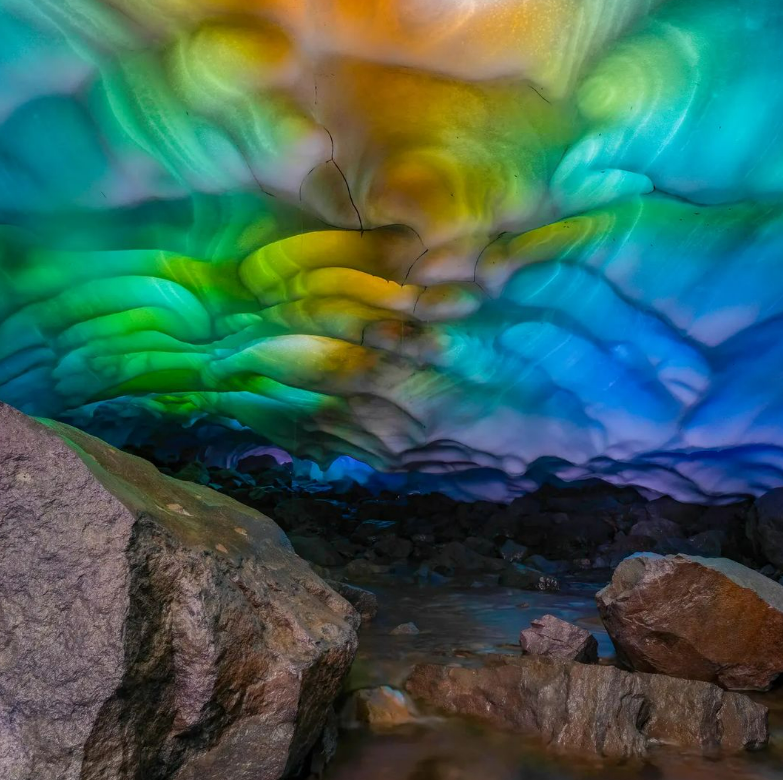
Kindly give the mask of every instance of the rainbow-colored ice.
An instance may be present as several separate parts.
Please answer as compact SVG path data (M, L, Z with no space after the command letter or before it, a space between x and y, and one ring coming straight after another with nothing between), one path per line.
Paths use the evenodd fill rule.
M324 464L345 454L379 470L433 473L467 495L509 496L530 487L533 472L572 478L593 474L693 498L757 493L783 482L783 2L769 0L0 0L0 398L28 412L68 419L114 439L195 422L225 427L228 442L237 431Z

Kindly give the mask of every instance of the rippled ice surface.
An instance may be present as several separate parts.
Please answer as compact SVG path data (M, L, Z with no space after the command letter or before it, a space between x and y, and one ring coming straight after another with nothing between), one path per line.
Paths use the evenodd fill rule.
M644 766L609 766L590 758L560 758L544 753L535 741L456 720L444 721L437 719L376 736L359 731L341 742L337 758L328 771L325 780L647 780L783 780L783 694L777 693L758 697L771 708L772 740L768 751L715 760L669 751L659 751ZM591 630L598 640L601 659L613 657L613 647L600 622L593 598L596 587L589 584L572 584L567 591L552 594L483 587L456 589L443 587L385 586L372 589L379 595L380 615L363 630L357 659L349 683L354 688L384 684L401 685L413 664L424 660L492 652L513 652L518 646L518 633L535 618L550 613ZM412 620L422 633L412 636L389 636L391 628Z

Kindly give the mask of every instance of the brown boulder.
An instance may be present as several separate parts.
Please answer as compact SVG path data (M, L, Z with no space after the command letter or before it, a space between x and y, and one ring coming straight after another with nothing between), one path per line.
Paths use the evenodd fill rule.
M596 753L604 757L622 759L643 757L651 747L662 744L712 753L719 751L728 753L763 747L768 739L767 709L741 694L729 693L709 683L680 680L660 675L632 674L612 667L582 664L538 657L488 656L482 666L418 664L405 685L412 697L448 714L475 717L496 727L540 736L548 746L564 751Z
M417 717L414 705L405 693L389 686L385 685L381 687L361 689L354 692L349 698L342 713L343 724L347 727L362 725L383 729L396 727L414 721Z
M363 588L346 583L327 579L327 583L359 612L362 622L369 622L378 614L378 600L375 594Z
M520 644L522 651L528 654L577 661L583 663L596 663L598 659L598 642L587 630L551 615L546 615L531 622L531 627L520 632Z
M783 587L755 571L727 559L645 554L626 559L617 568L610 584L596 595L599 612L622 661L636 671L657 672L683 678L713 682L732 690L767 690L783 670Z
M0 777L18 780L156 780L171 777L181 780L224 778L228 769L233 780L276 780L300 766L316 741L356 650L357 613L298 558L282 531L268 518L210 489L164 476L148 463L63 424L36 421L0 403L0 634L3 648L0 669Z

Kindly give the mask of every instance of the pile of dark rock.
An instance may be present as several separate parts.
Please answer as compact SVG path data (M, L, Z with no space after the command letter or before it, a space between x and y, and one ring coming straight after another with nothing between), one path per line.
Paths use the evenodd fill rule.
M721 506L686 504L665 496L649 500L632 487L618 487L595 480L571 485L545 485L537 491L506 504L485 501L461 502L440 494L373 494L357 485L341 493L325 484L295 479L291 468L265 457L241 464L249 471L206 467L199 463L158 465L164 473L209 486L270 516L285 530L299 554L314 565L330 570L329 576L362 583L390 574L420 582L470 584L477 582L532 589L554 590L563 579L606 581L620 562L633 553L684 554L707 557L727 556L776 580L783 576L783 489L757 499Z

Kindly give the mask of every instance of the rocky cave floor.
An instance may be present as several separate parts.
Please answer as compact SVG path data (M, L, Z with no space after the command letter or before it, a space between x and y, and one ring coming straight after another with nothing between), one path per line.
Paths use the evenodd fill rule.
M316 757L310 776L339 780L482 780L599 778L783 780L783 692L780 687L750 696L770 708L770 743L765 751L717 757L663 748L640 761L606 763L592 759L564 759L542 750L536 741L470 720L441 718L417 709L402 688L415 665L432 661L476 660L496 654L520 655L520 632L545 615L552 615L589 631L598 642L598 664L622 667L596 607L595 594L609 582L617 565L634 552L730 558L783 585L783 572L770 563L748 526L753 500L722 506L684 504L667 497L648 500L632 488L621 488L597 481L571 486L546 486L509 504L459 502L439 494L373 494L354 484L335 487L294 477L290 467L262 457L247 459L240 470L206 467L199 463L155 463L163 473L208 486L268 515L285 531L298 554L363 613L359 650L333 722L336 754L324 770ZM361 702L360 691L373 691L372 701ZM154 461L150 453L137 450L133 453ZM332 757L335 745L324 749Z

